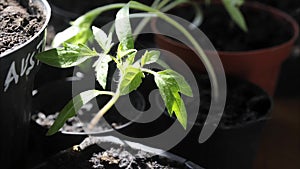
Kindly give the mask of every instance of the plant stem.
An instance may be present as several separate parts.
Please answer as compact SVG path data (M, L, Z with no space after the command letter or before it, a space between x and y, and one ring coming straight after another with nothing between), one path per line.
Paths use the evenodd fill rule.
M207 69L211 78L213 84L217 86L217 79L212 65L204 51L194 38L184 27L168 16L160 11L156 9L154 9L148 6L135 1L130 1L130 8L133 9L144 11L156 14L156 15L170 24L180 31L192 44L195 49L201 56L201 58ZM74 23L74 24L78 24L83 23L82 21L86 19L90 19L90 21L92 21L99 15L103 12L114 9L121 8L125 5L127 4L124 3L120 3L116 4L113 4L101 7L99 7L89 12L77 19ZM112 98L96 115L92 120L89 125L88 127L89 129L93 129L100 119L116 102L120 96L119 90L118 88L116 93ZM144 71L150 73L154 75L157 73L153 71L148 69L141 69ZM159 9L161 4L162 4L169 1L167 0L163 0L158 7ZM219 94L218 91L212 93L215 94L215 97L218 97Z
M155 9L161 10L162 12L166 12L176 6L183 3L184 2L176 2L172 3L169 5L165 7L166 4L161 4L164 2L161 2L159 6L158 2L161 0L156 0L152 5L151 7ZM139 24L136 28L134 32L134 35L138 35L143 29L150 20L152 18L144 18ZM135 40L137 37L138 36L135 36ZM164 6L161 6L162 5Z
M99 95L107 95L114 96L116 94L114 92L108 91L97 91L101 94Z
M109 102L101 109L91 121L88 126L88 129L91 130L92 130L103 116L116 102L119 98L120 97L120 93L118 89L117 91L113 96Z
M79 25L83 23L86 23L86 20L89 20L91 24L94 21L97 16L106 11L113 10L113 9L117 9L121 8L127 4L125 3L115 3L117 4L112 4L104 6L99 7L92 10L83 15L76 19L73 23L73 25Z
M143 68L141 68L142 71L148 73L149 73L155 76L155 75L158 73L149 69Z
M163 7L171 1L169 0L163 0L163 1L159 3L158 8L159 9Z
M216 74L211 63L208 58L201 46L200 46L194 38L184 27L174 20L165 14L159 11L148 6L135 1L131 1L129 6L135 9L136 9L153 13L173 26L181 32L192 44L195 49L200 55L203 62L207 69L212 82L214 86L217 86L217 79ZM216 91L212 93L216 96L213 96L217 98L219 97L219 93L220 92Z
M164 12L168 11L181 4L185 3L187 2L181 1L175 1L167 5L162 8L161 9L162 12Z
M154 1L151 6L151 7L156 8L157 8L157 7L159 4L161 0L154 0Z

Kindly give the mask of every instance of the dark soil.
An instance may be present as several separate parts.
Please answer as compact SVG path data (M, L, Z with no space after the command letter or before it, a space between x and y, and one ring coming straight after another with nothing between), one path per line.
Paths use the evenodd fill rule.
M109 150L104 150L97 145L93 145L79 152L69 149L60 153L47 161L44 165L37 168L40 169L91 169L95 168L102 169L185 169L189 168L184 165L170 159L156 155L151 154L147 152L140 150L134 150L130 148L118 147L112 145L112 148Z
M150 155L142 151L138 151L137 154L134 155L122 148L111 148L110 150L102 151L104 152L94 153L93 156L89 161L93 164L93 168L105 169L112 168L116 168L116 169L120 168L143 169L174 169L168 165L159 163L158 161L158 157L154 158Z
M218 6L213 6L204 11L205 18L206 18L200 28L212 41L212 42L218 50L224 51L249 50L253 50L271 47L285 42L290 39L292 35L291 30L288 30L288 26L274 19L274 16L266 12L258 10L254 10L249 8L242 8L248 27L248 32L243 32L230 18L225 10L222 10L222 7Z
M224 128L229 128L241 126L261 119L266 117L270 110L271 104L269 96L261 89L255 86L249 82L236 78L232 77L227 77L227 97L225 109L222 118L220 122L219 127ZM197 79L198 81L200 96L200 111L197 122L203 124L206 119L208 111L210 107L211 95L211 89L209 80L207 76L201 76Z
M39 125L48 129L50 128L56 119L59 113L52 114L48 115L48 116L41 112L38 113L33 115L32 118L36 124L37 123ZM62 128L61 131L65 132L84 133L84 126L77 116L76 116L67 120L67 121ZM104 123L95 128L94 130L97 131L102 131L109 130L110 128L110 126L108 124ZM114 127L121 126L114 123L110 124Z
M246 22L248 27L248 32L244 32L236 25L222 5L211 5L203 8L204 21L200 26L200 28L210 40L216 49L220 51L243 51L254 50L271 47L284 43L292 37L292 31L288 25L283 21L277 19L269 13L260 10L256 10L252 8L242 7L241 10L245 17ZM190 21L193 19L193 9L190 7L183 7L178 9L171 11L171 13Z
M94 130L89 132L97 132L95 133L103 132L107 131L113 128L117 129L123 125L124 125L130 121L128 120L121 115L113 108L114 109L110 110L103 118L106 120L100 120L98 124L92 129ZM52 125L56 119L59 113L58 112L54 113L50 113L50 114L40 112L32 115L32 120L38 125L44 128L49 129ZM82 123L79 118L79 117L75 116L67 120L67 121L64 125L61 130L64 133L85 133L84 128L88 127L86 126L87 124ZM91 109L90 111L81 109L78 113L82 114L87 113L96 113L96 108Z
M68 101L72 99L72 84L81 85L85 82L84 80L74 81L59 80L47 84L38 89L38 93L34 96L33 105L33 110L32 117L33 123L46 129L50 127L54 122L58 114L57 112L61 111ZM109 131L107 130L114 128L118 129L130 122L127 118L123 117L114 105L104 116L93 130L98 133L99 132ZM97 103L91 102L83 106L78 113L80 115L97 113L110 99L110 96L99 96L97 99ZM83 132L84 124L81 123L78 117L69 119L61 131L65 133L74 132ZM130 95L132 105L138 109L143 109L144 107L143 96L137 92L132 92ZM84 121L85 125L87 124L87 121Z
M45 21L45 18L43 14L35 5L29 4L29 8L27 9L20 5L17 1L13 0L0 0L0 53L13 48L24 43L36 34L42 27Z

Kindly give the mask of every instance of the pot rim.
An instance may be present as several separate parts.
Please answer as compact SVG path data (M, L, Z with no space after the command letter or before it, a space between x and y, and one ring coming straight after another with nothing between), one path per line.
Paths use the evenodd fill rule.
M77 145L80 151L78 151L74 150L74 147L69 148L65 150L60 151L49 160L35 167L34 169L39 169L43 168L48 165L48 162L52 163L53 162L52 158L54 158L60 155L63 155L76 152L77 153L83 152L84 150L89 148L93 146L99 146L100 149L105 149L103 150L113 147L121 147L135 151L140 151L140 150L150 154L151 155L156 156L156 155L166 159L171 160L171 162L177 163L185 167L185 168L194 169L203 169L202 167L197 164L186 158L158 148L136 142L129 140L125 140L115 136L104 136L100 137L91 137L85 138L82 142Z
M129 120L125 123L116 127L115 128L111 126L111 128L102 131L84 132L73 132L65 131L61 129L57 132L59 133L67 135L75 135L80 136L93 135L98 136L103 135L107 135L108 133L119 132L119 130L121 130L133 124L133 121ZM53 81L53 82L46 84L49 85L57 83L70 83L82 80L84 80L84 79L77 77L69 77L62 79ZM39 110L33 110L34 113L32 113L31 118L34 124L47 130L48 130L48 128L44 126L39 125L34 119L32 116L33 115L38 113L39 112L45 113ZM143 97L142 94L140 94L137 90L137 94L141 97ZM135 120L141 117L139 116L137 116ZM139 100L142 102L144 101L141 99L137 99ZM40 87L42 88L46 87L44 86ZM145 106L145 104L146 103L141 103L144 104L143 106ZM141 108L144 109L144 107ZM35 94L36 95L38 92ZM80 118L79 120L81 121ZM39 90L38 88L37 90ZM53 113L55 113L54 111Z
M295 19L286 13L280 10L270 6L257 2L247 2L244 5L245 7L249 7L257 10L261 10L269 13L273 15L274 19L282 19L288 23L290 27L293 31L292 35L290 39L284 42L277 45L264 48L244 51L241 50L237 51L221 51L217 50L218 54L225 55L241 56L241 53L249 55L256 55L262 53L273 51L278 49L283 48L286 46L292 45L296 40L298 38L299 32L299 28L298 24ZM175 46L179 48L185 49L189 48L176 41L174 41L170 38L159 34L156 38L162 39ZM159 31L156 25L156 19L153 19L151 23L151 27L154 31L155 33L159 33Z
M225 126L220 126L220 122L218 125L218 130L227 130L236 129L244 127L255 124L256 123L267 120L271 119L271 113L273 109L274 105L274 101L273 97L272 97L262 88L255 84L250 82L251 81L244 80L244 79L233 76L229 76L229 78L233 78L248 84L260 91L261 94L259 95L263 95L267 97L270 103L270 105L268 109L265 114L261 117L254 120L252 120L242 124L242 125ZM197 121L193 124L188 121L188 124L195 126L200 127L202 128L205 124L198 123ZM225 78L228 79L228 76ZM199 113L201 113L200 111Z
M38 33L37 33L32 37L24 43L15 47L14 47L11 49L9 49L4 52L0 54L0 59L10 55L12 53L21 49L26 46L39 36L45 31L48 24L50 20L51 16L51 9L49 3L48 4L47 0L32 0L35 2L41 2L42 8L44 8L45 21L42 27L39 31Z

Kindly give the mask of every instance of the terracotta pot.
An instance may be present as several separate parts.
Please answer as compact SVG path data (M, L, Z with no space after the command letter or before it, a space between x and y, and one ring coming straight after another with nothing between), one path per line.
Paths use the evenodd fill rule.
M280 69L282 63L289 55L292 47L294 43L298 36L299 30L297 22L291 17L287 14L277 9L258 3L245 3L245 7L263 11L269 13L279 22L285 25L288 30L292 32L292 36L289 40L278 45L266 48L254 50L246 51L218 51L219 56L223 64L223 66L227 74L235 75L246 79L258 85L268 92L269 95L274 95L274 91L276 86L277 79ZM170 38L157 34L155 38L157 45L161 48L172 52L183 59L190 67L192 69L199 72L203 72L204 68L202 65L201 61L195 53L191 49L184 45ZM157 26L155 21L152 22L152 27L155 32L161 32Z

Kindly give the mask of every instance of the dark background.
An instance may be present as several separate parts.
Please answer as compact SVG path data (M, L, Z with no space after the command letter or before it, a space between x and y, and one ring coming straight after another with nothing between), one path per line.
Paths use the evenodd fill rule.
M300 163L299 159L300 155L300 42L298 38L291 55L283 64L278 82L276 93L274 99L274 107L272 113L272 119L268 122L264 129L260 144L260 145L255 164L255 169L277 169L281 168L292 169L300 168ZM296 19L300 23L300 0L257 0L257 1L271 5L288 13Z

